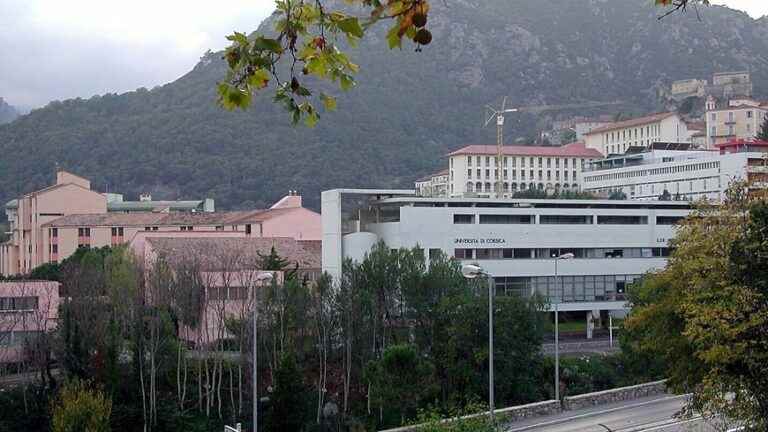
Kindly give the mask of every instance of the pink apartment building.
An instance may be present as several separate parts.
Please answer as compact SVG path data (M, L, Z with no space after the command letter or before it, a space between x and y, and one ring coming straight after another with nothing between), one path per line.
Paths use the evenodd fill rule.
M147 237L149 233L177 233L173 236L202 237L289 237L299 240L321 240L321 219L319 214L303 207L301 197L293 192L268 209L230 212L174 212L168 207L149 211L109 212L106 195L90 190L90 181L64 171L58 171L55 185L26 195L18 199L16 206L7 208L11 237L9 241L0 245L0 275L26 274L41 264L60 261L68 257L81 246L93 247L114 246L130 242L137 236Z
M25 342L44 332L53 330L56 326L59 303L59 286L58 282L40 281L14 281L12 282L0 282L0 364L21 362L24 358Z

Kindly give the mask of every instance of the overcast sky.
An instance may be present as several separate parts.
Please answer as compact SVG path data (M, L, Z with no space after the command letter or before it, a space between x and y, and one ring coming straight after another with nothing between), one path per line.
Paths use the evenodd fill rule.
M172 81L190 70L207 49L217 50L226 46L225 35L234 30L246 32L253 30L273 10L274 0L122 0L0 0L0 95L13 105L28 107L41 106L51 100L90 96L110 92L125 92L142 86L149 88ZM768 14L768 0L717 0L713 2L744 10L755 18Z

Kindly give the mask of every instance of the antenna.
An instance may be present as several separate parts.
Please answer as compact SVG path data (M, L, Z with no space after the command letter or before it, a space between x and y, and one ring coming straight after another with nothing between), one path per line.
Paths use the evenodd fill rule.
M550 105L529 106L513 108L506 108L507 97L505 95L502 101L501 108L497 109L489 105L485 106L488 117L485 122L484 127L488 126L494 118L496 119L497 131L497 143L495 195L497 199L503 197L503 146L504 148L503 137L504 114L509 113L522 112L526 112L534 114L540 114L545 111L564 110L578 108L592 108L605 106L622 104L624 102L619 101L611 102L603 102L587 101L580 103L572 104Z

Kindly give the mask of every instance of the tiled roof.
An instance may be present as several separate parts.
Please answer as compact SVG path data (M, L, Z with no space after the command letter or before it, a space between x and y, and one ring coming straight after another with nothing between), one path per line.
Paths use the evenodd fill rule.
M423 177L416 180L416 182L422 182L429 181L433 178L439 176L444 176L449 174L449 169L444 169L442 170Z
M257 264L261 259L260 255L268 255L273 247L282 258L287 260L294 266L297 262L300 269L314 269L319 270L321 266L321 241L300 241L286 237L234 238L230 237L186 238L152 237L145 239L156 253L172 265L190 259L199 259L205 270L230 271L248 269L257 269Z
M278 209L220 212L187 212L153 213L147 212L125 213L87 214L73 214L58 218L44 225L55 227L96 226L195 226L234 225L255 222L260 222L296 210L292 208Z
M591 135L624 128L639 126L644 124L657 122L676 115L674 112L664 112L622 121L612 123L603 127L595 129L585 134L586 135Z
M595 149L587 148L583 142L578 142L560 146L503 146L503 154L509 156L541 156L602 158L602 154ZM470 145L448 154L448 156L465 155L497 155L497 145Z

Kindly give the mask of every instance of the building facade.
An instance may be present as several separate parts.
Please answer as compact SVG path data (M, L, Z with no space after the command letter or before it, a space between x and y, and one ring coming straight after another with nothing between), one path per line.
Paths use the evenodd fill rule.
M525 296L540 294L554 303L561 302L561 310L587 311L624 309L626 292L639 277L649 270L664 268L669 252L669 240L674 237L674 225L690 213L692 207L686 202L658 202L587 200L503 200L476 198L437 199L416 197L410 191L346 190L325 191L322 198L323 236L323 269L338 279L344 258L360 261L377 241L382 240L391 248L422 248L427 262L440 251L464 263L477 263L494 278L497 295L510 294ZM341 207L344 197L369 199L355 214L353 224L342 220ZM555 278L555 257L566 253L574 253L574 259L561 262Z
M768 107L758 102L749 99L731 100L727 106L718 108L714 98L709 98L706 105L706 114L707 148L714 148L719 144L735 139L754 139L759 132L762 124L768 114Z
M598 151L587 149L583 143L576 142L562 146L503 146L502 173L497 172L497 147L492 145L471 145L448 154L449 166L448 197L510 197L520 190L535 189L552 191L565 190L576 191L580 189L580 174L583 165L602 156ZM497 193L499 179L501 182L501 194Z
M161 209L153 206L159 201L146 200L142 202L152 204L147 211L138 211L144 207L132 205L117 211L109 211L107 195L90 190L90 181L64 171L58 171L56 185L26 195L5 208L10 225L10 240L0 245L0 275L27 274L36 267L49 262L61 262L81 247L93 247L114 246L130 242L140 232L179 232L189 236L196 236L200 233L226 233L231 236L268 237L290 237L302 240L319 240L321 235L320 215L302 206L301 196L292 192L268 209L230 212L206 212L183 206L183 202L165 202ZM187 210L174 212L170 209L179 206ZM206 203L202 200L188 203Z
M671 112L666 112L613 123L603 127L595 129L585 134L585 143L587 148L598 151L605 156L623 153L633 147L648 147L655 142L665 142L688 143L692 139L684 120L678 114Z
M750 180L757 189L765 183L767 142L733 141L717 145L717 151L652 149L641 153L616 156L592 163L583 174L583 190L600 195L605 195L615 192L623 192L628 199L645 200L695 200L703 198L716 201L722 200L729 185L736 180Z
M57 324L59 301L59 283L50 281L8 281L0 283L0 364L22 362L25 358L25 343L30 342L42 333L53 330Z
M432 197L447 197L449 188L449 170L446 169L419 179L415 183L416 193L421 196Z

